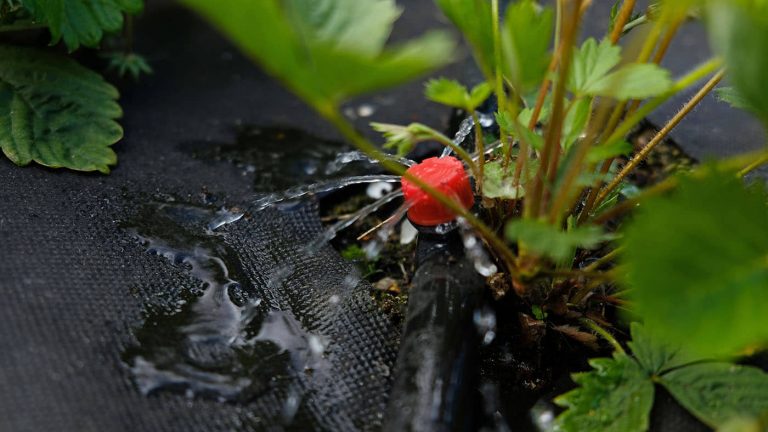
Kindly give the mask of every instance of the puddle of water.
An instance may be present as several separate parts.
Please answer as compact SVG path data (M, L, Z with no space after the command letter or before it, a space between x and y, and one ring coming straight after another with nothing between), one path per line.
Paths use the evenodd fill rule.
M186 273L199 284L180 294L180 298L170 303L149 307L143 325L134 331L137 344L124 351L123 358L140 392L146 395L162 392L178 393L190 398L203 398L223 401L246 402L277 386L287 389L293 399L302 398L295 384L295 375L311 371L324 374L330 368L323 356L329 342L319 336L308 333L290 312L271 310L255 295L255 289L243 273L235 253L228 249L208 228L224 220L231 222L239 213L179 203L150 203L136 219L127 224L126 230L146 248L147 253L155 255Z

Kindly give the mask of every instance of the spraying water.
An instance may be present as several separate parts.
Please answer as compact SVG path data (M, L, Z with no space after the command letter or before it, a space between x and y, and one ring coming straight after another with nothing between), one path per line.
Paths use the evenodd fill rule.
M295 187L282 192L268 194L256 200L253 204L253 211L257 212L279 203L298 199L309 195L333 191L342 188L353 185L360 184L384 182L395 183L400 182L400 177L393 175L369 175L365 176L355 176L327 181Z

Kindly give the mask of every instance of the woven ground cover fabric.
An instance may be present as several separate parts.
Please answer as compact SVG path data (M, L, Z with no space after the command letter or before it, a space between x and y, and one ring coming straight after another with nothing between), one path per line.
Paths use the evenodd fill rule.
M262 430L286 423L282 417L288 388L301 389L298 411L286 429L376 430L385 409L399 332L375 307L364 284L344 281L353 269L329 246L310 256L300 251L322 227L312 205L264 210L217 230L211 239L234 254L239 279L249 297L262 299L261 310L288 310L305 330L328 341L324 357L329 367L324 375L297 373L246 402L224 402L161 391L147 396L140 393L124 354L137 345L136 334L152 311L168 309L202 284L182 265L150 253L131 230L132 221L147 211L148 203L189 203L200 207L239 206L245 208L252 199L253 175L229 163L195 159L185 143L216 143L233 141L233 123L289 124L299 118L301 126L327 136L329 129L197 18L177 7L162 4L149 10L137 24L137 49L147 55L156 73L136 83L120 81L126 138L115 146L121 162L109 177L34 167L20 168L0 159L0 394L0 431L207 431ZM288 265L295 271L274 287L268 284L275 271ZM203 233L203 227L181 225L179 229ZM336 294L338 303L327 301Z

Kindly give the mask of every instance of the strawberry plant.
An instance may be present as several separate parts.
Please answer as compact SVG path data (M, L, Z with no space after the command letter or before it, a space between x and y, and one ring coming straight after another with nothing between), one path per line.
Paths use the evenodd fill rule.
M116 120L123 114L117 102L118 91L98 74L80 65L74 60L50 50L5 44L0 44L0 149L15 164L23 166L33 162L53 168L62 167L80 171L97 171L108 173L111 165L116 164L118 158L110 146L122 138L123 132ZM138 13L143 7L143 0L1 0L0 5L0 33L43 28L50 32L52 46L62 42L71 53L81 47L97 47L106 34L117 32L123 27L125 15ZM150 70L145 61L135 54L111 53L111 67L137 76Z
M485 79L471 88L445 77L427 81L425 95L431 101L464 111L475 126L473 146L466 148L425 124L372 124L385 138L384 146L403 154L425 140L441 143L462 160L474 179L478 205L471 208L398 164L351 126L340 112L340 105L354 97L413 79L443 66L455 57L455 45L447 33L433 32L392 48L385 44L399 10L392 0L231 0L225 1L183 0L212 21L243 50L336 127L354 145L455 214L473 228L491 252L506 286L527 308L524 322L543 322L556 316L606 339L615 350L613 359L592 360L593 371L574 378L581 387L557 399L567 410L557 419L560 430L646 430L656 382L666 387L679 402L705 423L717 428L733 421L758 422L768 409L765 372L727 363L768 343L768 214L765 187L745 184L744 176L768 161L768 149L724 159L669 178L632 196L624 193L629 176L684 117L727 76L734 86L720 94L768 121L768 86L762 76L768 56L768 3L761 0L695 0L655 2L650 9L636 13L634 0L623 0L613 8L609 32L602 40L578 38L586 8L601 6L585 0L559 0L550 8L529 0L518 0L502 11L497 0L436 0L437 5L464 36ZM679 28L694 16L703 16L718 54L678 77L659 66ZM643 148L634 149L627 137L650 112L691 87L698 90ZM477 109L490 96L496 101L497 136L486 136ZM643 321L644 327L633 325L628 355L616 330L629 321ZM610 304L627 311L620 322L602 314Z

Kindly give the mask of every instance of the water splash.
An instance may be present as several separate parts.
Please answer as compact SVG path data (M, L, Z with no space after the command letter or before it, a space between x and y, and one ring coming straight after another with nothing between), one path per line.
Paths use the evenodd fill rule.
M346 166L355 162L365 162L371 164L379 164L379 161L370 157L365 153L358 151L340 152L335 158L335 159L327 164L324 171L326 175L334 174L342 170ZM416 162L407 158L390 155L385 155L386 159L391 161L408 167L413 166Z
M174 247L161 240L145 237L133 229L133 233L149 253L158 255L187 270L188 274L200 282L199 288L186 299L180 302L172 313L151 313L137 333L139 346L126 352L126 359L138 388L145 395L164 389L183 392L188 397L206 397L221 400L238 400L252 397L265 389L268 381L260 381L240 359L244 350L249 348L245 338L248 328L259 312L261 301L243 295L240 283L230 277L229 269L224 260L202 246L186 249Z
M458 218L457 220L462 238L463 243L467 256L472 260L475 270L481 275L485 277L491 276L497 273L498 269L487 253L482 243L473 232L470 226L464 218Z
M310 254L315 252L327 244L337 236L339 232L351 226L358 221L372 214L377 211L383 206L396 199L403 196L403 192L398 189L384 196L372 203L365 206L347 218L339 221L325 229L320 235L306 246L304 252Z
M244 213L232 208L232 210L222 207L207 224L207 229L210 231L214 231L219 228L223 226L228 224L233 223L241 219L244 215Z
M493 310L486 306L474 311L473 316L473 322L481 336L483 345L488 345L496 338L496 316Z
M454 136L452 142L458 146L461 146L469 135L472 133L474 125L474 121L471 116L466 118L460 123L459 128ZM454 151L449 147L445 147L440 157L445 157L451 155Z
M366 190L366 193L370 198L375 199L379 199L394 189L394 186L390 183L378 182L380 183L370 183Z
M475 125L472 116L466 118L460 123L459 128L454 136L453 141L454 144L460 147L462 146L466 139L473 131ZM478 113L478 119L481 127L491 127L495 122L494 116L490 114ZM450 155L454 152L450 147L445 147L440 157L445 157Z
M298 199L309 195L333 191L342 188L353 185L360 184L383 182L395 183L400 181L400 177L393 175L367 175L365 176L356 176L320 182L309 185L294 187L282 192L268 194L257 199L253 204L253 211L258 212L279 203Z
M366 259L371 260L377 258L385 246L398 223L404 218L408 210L412 204L406 202L397 209L383 224L377 231L375 238L367 242L363 247L366 254Z

